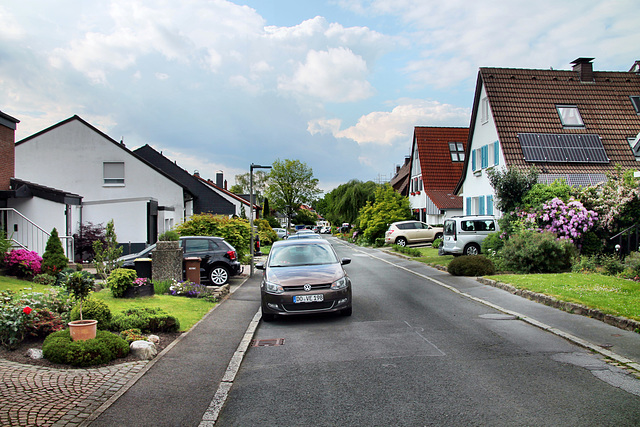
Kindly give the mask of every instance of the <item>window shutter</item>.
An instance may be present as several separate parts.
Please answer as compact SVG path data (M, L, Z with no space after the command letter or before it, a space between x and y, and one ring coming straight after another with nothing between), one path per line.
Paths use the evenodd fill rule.
M476 152L477 150L475 149L473 150L472 151L472 171L476 171L477 169Z
M494 215L493 204L493 196L491 195L487 195L487 215Z
M466 213L467 215L471 215L471 197L467 197L466 200Z
M104 184L124 184L125 180L124 173L125 171L124 166L124 162L103 162L103 174Z
M485 215L485 196L480 196L479 199L479 215Z
M494 165L498 165L499 163L499 143L500 142L496 141L494 143Z
M488 167L488 145L486 145L481 148L481 164L483 169Z

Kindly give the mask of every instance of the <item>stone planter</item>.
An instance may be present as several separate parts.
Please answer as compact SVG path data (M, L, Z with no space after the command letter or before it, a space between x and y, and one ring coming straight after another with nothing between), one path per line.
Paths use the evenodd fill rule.
M96 337L98 320L77 320L68 323L69 328L72 341L80 341L92 339Z
M184 278L182 277L183 255L183 251L178 241L158 241L152 256L152 281L158 281L171 280L180 281Z
M146 285L140 286L132 286L126 289L123 294L123 298L134 298L139 297L154 296L154 287L152 283Z

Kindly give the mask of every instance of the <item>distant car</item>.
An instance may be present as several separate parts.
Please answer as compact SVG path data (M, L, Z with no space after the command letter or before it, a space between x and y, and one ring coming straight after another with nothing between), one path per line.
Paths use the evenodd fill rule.
M288 239L273 244L266 262L257 264L256 268L263 271L261 286L261 308L263 321L271 321L277 316L336 312L349 317L352 313L352 298L351 281L342 266L351 262L348 258L339 259L332 246L325 239L304 239L294 240Z
M287 230L283 228L273 228L273 229L276 233L279 239L285 239L288 234L289 234Z
M307 229L301 229L296 232L296 235L303 234L312 234L315 233L311 230Z
M331 227L329 226L323 226L320 232L322 234L331 234Z
M406 246L407 244L433 242L434 240L443 236L443 227L434 227L420 221L411 220L405 221L395 222L391 224L385 234L385 244L396 244L400 246Z
M293 235L288 236L287 240L304 239L321 239L323 238L319 235L315 233L311 232L307 233L297 233Z
M481 244L488 234L499 231L498 221L492 216L457 216L446 219L444 223L444 236L442 244L438 251L439 255L446 255L450 254L457 255L476 255L481 253Z
M180 247L183 248L183 258L188 257L197 257L201 258L200 267L200 276L202 282L210 282L214 285L219 286L226 284L230 277L237 275L241 272L241 265L238 260L236 249L221 237L199 236L182 236L179 241ZM124 256L118 259L122 262L122 268L135 268L135 259L142 258L152 258L152 252L157 245L153 244L137 254L132 254Z

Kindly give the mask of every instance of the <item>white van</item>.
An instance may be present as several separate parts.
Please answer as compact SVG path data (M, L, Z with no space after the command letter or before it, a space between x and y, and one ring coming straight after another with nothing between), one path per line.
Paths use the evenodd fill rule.
M481 245L486 236L490 233L499 231L498 221L492 216L460 216L449 218L445 220L444 225L443 242L439 249L439 255L476 255L481 253Z

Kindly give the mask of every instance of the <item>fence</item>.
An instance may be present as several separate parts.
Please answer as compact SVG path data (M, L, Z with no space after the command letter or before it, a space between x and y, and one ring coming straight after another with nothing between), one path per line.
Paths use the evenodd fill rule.
M0 208L0 230L6 231L7 239L11 240L13 248L20 248L38 252L41 256L45 253L46 244L50 234L18 211L12 208ZM74 240L72 236L59 236L66 256L69 260L73 261L74 257Z
M640 250L639 233L640 224L635 224L622 231L609 239L611 241L617 239L616 250L617 254L621 257L623 257L627 255L631 252L635 250ZM626 235L626 239L624 238Z

